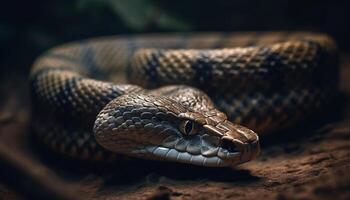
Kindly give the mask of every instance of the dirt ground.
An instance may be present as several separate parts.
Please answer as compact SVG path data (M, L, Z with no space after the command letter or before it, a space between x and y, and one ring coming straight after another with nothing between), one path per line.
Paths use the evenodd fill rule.
M74 189L73 193L81 198L92 199L350 199L350 101L350 55L342 55L341 60L340 94L339 105L335 105L334 114L310 125L306 124L295 129L261 137L262 149L261 155L255 160L232 169L210 169L170 163L163 163L134 160L108 164L97 164L77 162L54 154L37 143L30 135L29 112L29 94L27 86L26 75L17 75L15 71L7 75L1 75L3 79L0 88L0 142L10 151L16 152L23 158L38 166L37 171L48 168L48 173L63 181L64 189L70 190ZM17 183L12 183L12 187L8 187L0 177L0 199L23 199L23 195L17 194ZM23 178L17 172L5 171L0 165L2 177L13 180L18 181L18 185L26 185L27 178Z

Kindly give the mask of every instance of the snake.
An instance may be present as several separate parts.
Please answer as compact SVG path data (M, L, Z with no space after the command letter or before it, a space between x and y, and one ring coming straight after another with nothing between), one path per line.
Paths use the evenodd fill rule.
M72 42L55 47L45 52L35 60L30 73L32 108L32 124L36 137L45 145L55 152L75 159L93 161L113 161L127 157L133 157L149 160L166 161L208 167L232 167L252 160L258 156L260 151L259 136L300 126L325 115L332 104L336 95L338 79L337 48L332 38L323 33L305 32L278 31L274 32L218 32L186 33L155 33L135 35L106 36Z

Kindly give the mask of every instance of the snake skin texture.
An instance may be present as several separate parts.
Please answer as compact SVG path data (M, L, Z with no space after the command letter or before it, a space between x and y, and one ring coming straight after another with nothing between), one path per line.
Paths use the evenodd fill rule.
M40 140L55 151L71 157L87 160L116 160L124 155L154 160L172 161L211 167L221 167L232 166L249 161L256 157L260 151L258 134L273 132L299 125L315 116L325 113L336 95L338 71L336 47L332 39L323 34L303 32L247 32L238 33L149 34L151 35L107 37L80 41L56 47L48 51L36 60L30 74L33 107L32 118L34 130Z

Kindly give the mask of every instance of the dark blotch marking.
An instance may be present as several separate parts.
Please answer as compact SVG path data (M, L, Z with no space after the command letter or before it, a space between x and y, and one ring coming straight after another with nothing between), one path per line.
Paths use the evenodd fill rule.
M194 81L192 82L197 83L200 85L206 84L211 81L212 77L212 71L213 69L211 61L210 62L207 54L209 53L204 51L198 51L199 57L193 65L192 67L195 69Z

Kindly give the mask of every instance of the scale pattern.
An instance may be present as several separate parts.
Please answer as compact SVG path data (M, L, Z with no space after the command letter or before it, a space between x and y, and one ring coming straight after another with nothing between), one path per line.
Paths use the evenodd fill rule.
M80 41L53 48L38 58L34 64L30 75L33 104L33 124L36 133L43 142L56 151L76 158L92 160L107 160L117 157L112 151L128 155L153 159L162 159L175 161L207 166L227 166L226 157L238 157L227 150L221 151L215 138L203 132L205 127L213 133L220 135L220 142L229 136L240 156L229 164L236 164L248 161L258 154L258 137L250 129L262 134L294 126L326 111L336 94L338 72L336 47L332 39L322 34L299 32L248 32L246 33L219 33L148 35L124 37L107 37ZM168 128L182 123L181 120L191 120L202 126L198 138L186 139L180 137L177 129ZM149 138L154 127L148 128L146 136L140 132L146 128L149 113L155 116L153 123L163 124L157 127L169 131L167 136ZM125 117L129 111L120 105L117 110L107 107L111 105L115 107L118 101L132 102L141 97L136 105L144 105L140 108L128 107L140 111L136 116ZM163 111L163 120L159 120L155 113L146 109L148 104L144 99L157 97L152 103L158 104L157 98L164 98L157 108ZM208 153L196 146L198 142L208 142L212 144L200 148L212 147L219 158L205 157ZM171 131L177 133L178 148L163 142L170 139ZM123 136L116 139L102 139L113 134ZM163 148L150 148L149 144ZM251 152L243 154L244 150ZM126 130L120 131L121 126Z

